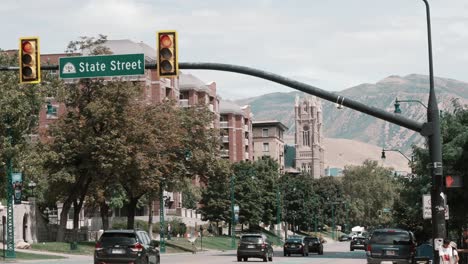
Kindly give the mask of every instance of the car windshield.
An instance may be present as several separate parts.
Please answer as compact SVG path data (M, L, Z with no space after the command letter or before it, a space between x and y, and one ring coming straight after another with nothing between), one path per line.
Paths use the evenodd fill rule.
M241 240L242 242L255 243L263 243L263 241L262 237L258 236L242 236Z
M411 243L409 233L407 232L401 232L395 231L397 232L374 232L371 238L370 242L373 243L379 244L398 245L408 245Z
M131 233L103 233L103 234L100 239L102 243L111 244L116 244L114 243L123 244L134 244L136 243L136 239L135 234Z
M318 238L307 238L308 241L315 242L319 242Z

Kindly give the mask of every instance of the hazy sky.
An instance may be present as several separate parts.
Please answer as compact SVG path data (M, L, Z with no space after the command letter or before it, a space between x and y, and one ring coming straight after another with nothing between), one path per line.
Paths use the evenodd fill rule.
M127 39L144 42L155 47L155 31L174 28L179 33L179 61L184 62L222 62L254 67L297 79L326 90L337 91L363 83L374 83L390 75L428 74L428 61L425 7L422 0L305 0L301 1L269 0L212 0L208 1L198 0L104 0L100 1L82 0L44 0L38 1L2 0L0 6L1 39L0 49L16 49L20 36L40 36L42 53L63 53L68 42L82 36L107 35L109 39ZM468 81L468 0L430 0L433 40L434 70L435 76ZM191 71L205 82L216 81L219 95L226 99L244 98L277 91L293 91L288 88L265 81L237 74L211 71Z

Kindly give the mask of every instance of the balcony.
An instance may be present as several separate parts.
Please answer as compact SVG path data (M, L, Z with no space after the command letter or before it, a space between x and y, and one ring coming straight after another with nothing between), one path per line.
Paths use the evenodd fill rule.
M247 152L245 152L245 156L244 154L245 158L245 160L249 160L249 153Z
M221 150L220 153L221 157L229 157L229 150L225 149Z
M245 145L248 146L249 144L249 139L244 139Z
M249 130L249 126L248 125L244 125L244 131L248 132Z
M220 121L220 128L228 128L228 121Z
M228 143L229 141L229 136L222 136L222 142L224 143Z
M213 104L209 104L208 107L208 109L212 112L214 112L214 105Z
M187 99L180 99L179 101L179 105L182 107L189 107L189 100Z

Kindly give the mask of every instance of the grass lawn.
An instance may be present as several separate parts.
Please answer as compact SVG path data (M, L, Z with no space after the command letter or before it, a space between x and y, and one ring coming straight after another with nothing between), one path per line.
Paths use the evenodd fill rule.
M203 243L203 249L221 250L228 250L232 249L231 246L231 237L225 236L208 236L202 238L198 237L195 242L195 246L199 252L200 251ZM169 243L187 249L187 251L193 250L192 244L185 238L173 238L170 240L165 240ZM235 244L235 248L237 248L238 239L236 239Z
M90 255L94 254L95 242L78 242L78 245L76 250L71 250L70 247L70 243L62 242L42 242L44 243L39 243L31 244L31 250L48 251L58 253L73 254Z
M16 259L17 259L28 260L32 260L51 259L63 259L66 257L51 255L40 254L26 253L15 251L16 257ZM3 249L0 249L0 259L3 259ZM13 260L11 261L16 260L14 259L8 259L8 258L5 260Z

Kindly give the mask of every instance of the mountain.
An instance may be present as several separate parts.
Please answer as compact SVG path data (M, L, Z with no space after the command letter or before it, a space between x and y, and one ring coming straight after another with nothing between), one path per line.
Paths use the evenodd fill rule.
M409 153L413 144L421 145L425 139L417 133L407 129L348 108L337 109L334 103L322 99L324 130L324 137L329 138L338 138L354 140L389 149L397 149L404 152ZM429 77L424 75L413 74L402 77L398 76L390 76L374 84L363 84L335 93L348 98L390 112L394 111L395 98L402 100L418 100L427 105L429 90ZM294 135L294 104L296 95L303 97L308 95L298 91L287 93L273 93L251 98L235 101L240 105L250 104L254 115L254 120L279 120L289 127L288 135ZM468 83L446 78L435 78L435 88L440 110L447 110L451 108L453 100L458 100L462 104L468 104ZM417 103L401 102L400 107L403 115L411 119L423 122L426 120L426 110L423 105Z

